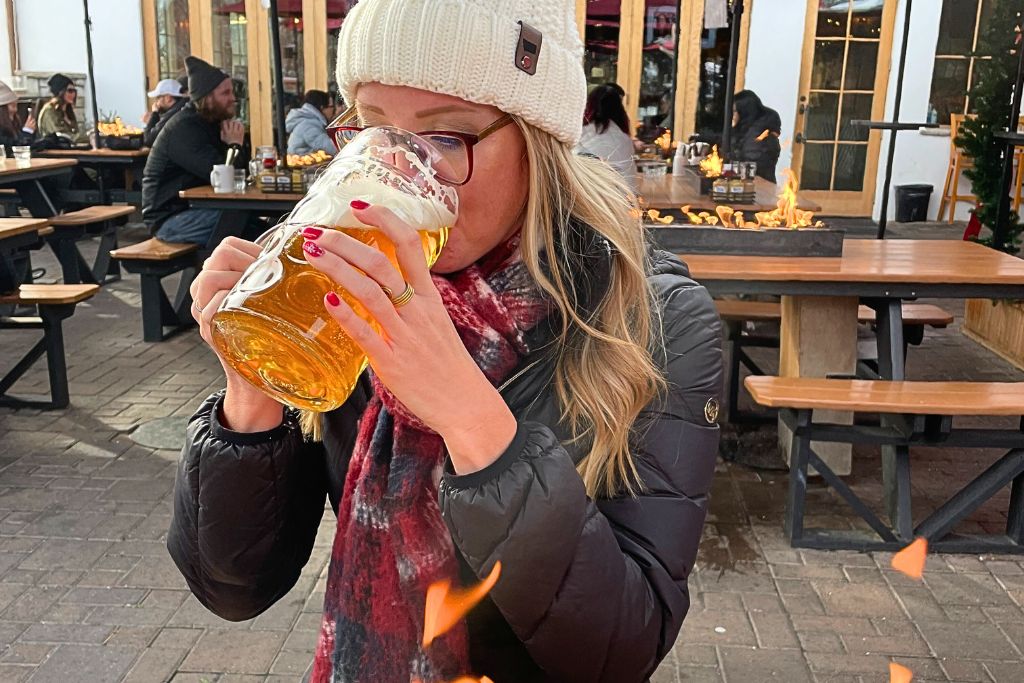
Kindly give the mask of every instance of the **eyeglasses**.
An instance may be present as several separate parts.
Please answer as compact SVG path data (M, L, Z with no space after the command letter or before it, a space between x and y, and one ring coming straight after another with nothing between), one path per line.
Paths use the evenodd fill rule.
M513 119L511 115L506 114L476 134L435 130L416 133L417 136L426 140L443 161L433 166L438 178L447 184L457 186L466 185L472 176L474 161L473 148L487 137L511 123ZM358 123L356 107L350 107L326 128L327 133L333 140L339 152L360 133L367 127L347 124L354 121Z
M66 92L72 94L77 94L77 89L73 87L66 88Z

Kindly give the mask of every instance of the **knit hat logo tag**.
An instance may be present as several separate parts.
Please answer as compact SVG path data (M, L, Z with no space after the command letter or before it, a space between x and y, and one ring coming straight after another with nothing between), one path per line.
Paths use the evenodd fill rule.
M543 36L541 32L523 21L519 21L521 28L520 36L517 44L515 62L518 69L530 75L536 75L537 64L543 40Z

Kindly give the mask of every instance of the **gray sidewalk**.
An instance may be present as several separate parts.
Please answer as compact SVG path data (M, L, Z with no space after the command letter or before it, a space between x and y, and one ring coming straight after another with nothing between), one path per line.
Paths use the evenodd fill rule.
M0 681L101 681L180 682L297 681L309 664L316 640L334 516L326 514L313 557L293 590L266 613L249 622L231 624L211 615L191 596L165 550L177 450L145 447L132 440L161 441L174 436L201 400L222 384L220 366L194 333L159 344L142 343L137 279L128 275L85 305L65 325L73 408L53 412L0 410ZM714 487L710 517L691 588L692 608L679 640L653 680L659 683L689 681L886 682L888 661L894 659L914 670L917 681L1024 681L1024 556L931 556L924 581L916 583L888 569L888 555L791 550L781 535L781 520L786 488L785 475L721 463ZM910 377L1024 380L1024 375L962 336L957 326L929 333L923 346L910 350ZM914 485L923 509L949 492L950 481L971 478L988 458L983 452L915 453ZM878 496L876 451L858 448L850 484L870 499ZM838 500L818 485L811 501L811 513L853 523ZM969 528L985 529L1005 521L1005 497L983 508L968 521ZM32 336L3 331L0 374L11 365ZM932 226L896 227L893 235L933 236L952 232ZM20 392L44 391L45 374L37 369ZM59 271L48 253L37 252L34 261L52 276ZM162 418L178 419L162 430L152 429ZM939 302L960 316L960 302ZM504 683L500 672L478 672Z

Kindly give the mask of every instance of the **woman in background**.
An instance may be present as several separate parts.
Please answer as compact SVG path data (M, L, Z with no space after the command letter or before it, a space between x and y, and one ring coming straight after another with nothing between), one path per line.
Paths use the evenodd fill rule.
M20 145L31 145L35 137L35 119L30 114L26 120L22 122L18 113L18 97L7 84L0 82L0 143L3 147L4 152L8 157L13 155L12 147Z
M588 96L582 136L577 148L578 152L591 154L605 161L619 173L632 190L636 190L637 173L633 157L634 151L633 141L630 135L630 121L623 104L622 88L613 84L605 84L597 87Z
M74 109L77 98L77 89L71 79L59 73L51 77L47 82L54 97L45 104L39 114L39 126L38 133L41 138L54 133L69 137L75 142L86 142L88 138L84 131L80 130Z
M737 160L757 162L757 175L773 183L777 183L776 170L781 150L779 139L781 132L781 118L776 111L765 106L753 91L744 90L736 94L734 101L732 140L733 157Z

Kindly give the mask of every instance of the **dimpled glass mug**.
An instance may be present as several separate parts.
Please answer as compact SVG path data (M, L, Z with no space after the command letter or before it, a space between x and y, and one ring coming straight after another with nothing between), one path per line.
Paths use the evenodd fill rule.
M368 128L351 140L325 169L286 220L258 240L264 250L222 302L212 321L212 340L222 358L246 380L271 397L294 408L323 412L340 407L352 392L367 363L366 355L345 333L324 307L324 296L334 290L377 330L379 326L358 302L306 261L301 230L311 225L338 230L383 252L398 269L395 247L382 231L362 224L351 215L350 202L357 199L388 208L420 233L426 262L433 266L447 240L448 232L456 220L458 199L453 188L439 181L437 175L446 162L430 141L394 127Z

